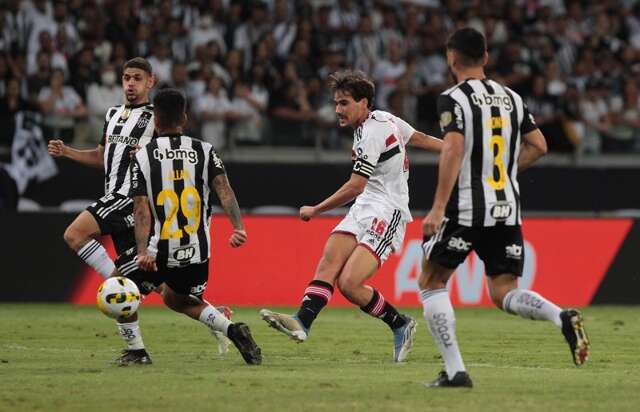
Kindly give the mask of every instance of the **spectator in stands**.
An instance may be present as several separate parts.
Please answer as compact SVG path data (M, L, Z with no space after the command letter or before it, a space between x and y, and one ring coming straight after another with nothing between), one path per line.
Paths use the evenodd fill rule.
M398 39L390 40L387 51L388 58L382 59L376 65L373 74L373 78L376 83L376 108L387 110L388 108L387 96L395 89L398 79L404 75L407 69L406 61L404 59L404 49L402 44Z
M266 111L269 95L264 85L259 82L254 74L254 81L251 83L240 80L234 85L234 90L233 97L230 102L229 111L229 119L231 120L229 134L230 139L235 143L256 145L262 143L262 133L264 121L263 115ZM254 73L263 69L259 65L257 70L254 69Z
M230 104L227 93L220 78L214 76L209 80L207 92L196 101L195 107L195 111L202 123L202 131L201 133L202 139L212 144L216 150L224 148L227 144L226 133L226 121L228 112L230 108Z
M119 84L118 78L115 67L111 64L103 66L99 81L96 79L89 85L86 99L89 118L89 124L90 128L89 135L90 140L96 145L101 141L105 119L105 114L109 108L122 103L123 98L122 93L122 89Z
M65 77L64 72L60 69L55 69L52 74L49 86L45 87L41 90L38 98L41 110L44 114L43 129L44 138L47 140L55 138L59 138L65 142L71 142L74 137L74 129L77 119L85 116L87 112L86 108L80 97L72 87L65 85Z

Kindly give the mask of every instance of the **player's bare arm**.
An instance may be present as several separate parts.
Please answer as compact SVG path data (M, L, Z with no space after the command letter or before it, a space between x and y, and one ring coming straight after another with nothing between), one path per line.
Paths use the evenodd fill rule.
M442 149L443 141L440 139L422 132L417 131L413 133L408 142L408 146L409 146L437 153L440 153Z
M229 240L229 244L235 248L243 245L247 240L247 234L244 228L240 208L233 190L230 185L226 175L225 174L221 174L214 177L212 183L222 206L229 219L232 224L234 231Z
M518 159L518 171L520 172L531 166L536 161L547 153L547 144L544 136L539 129L536 129L524 135Z
M135 238L136 239L138 263L141 270L148 271L157 271L157 266L154 257L148 255L148 249L147 249L150 230L151 228L151 215L147 196L134 196L134 203Z
M434 235L438 230L444 218L445 210L447 204L459 173L464 154L464 137L461 133L455 132L448 132L444 137L442 150L439 161L439 167L438 180L434 202L431 210L423 221L423 231L426 236Z
M84 165L96 168L104 168L104 146L98 145L95 149L83 150L76 149L66 145L62 140L51 140L48 144L48 151L50 155L57 158L61 157L65 157L78 162Z
M332 195L320 203L314 206L302 206L300 209L300 218L304 221L309 221L312 217L321 213L344 205L352 201L364 191L367 182L366 178L357 174L352 174L349 180Z

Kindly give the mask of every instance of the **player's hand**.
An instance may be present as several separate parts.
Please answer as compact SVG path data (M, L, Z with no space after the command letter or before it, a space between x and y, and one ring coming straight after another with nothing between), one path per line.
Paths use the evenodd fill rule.
M229 239L229 243L231 247L236 248L242 246L247 240L247 235L245 230L235 229L233 233Z
M316 215L316 211L315 207L311 206L302 206L299 211L299 215L302 221L309 221L310 219Z
M133 148L129 153L130 160L131 159L133 159L138 151L139 151L141 147L140 145L137 145L133 147Z
M52 140L48 142L48 152L51 156L56 157L60 157L64 156L64 152L66 147L63 141L61 140Z
M139 253L137 257L138 267L143 271L151 272L155 272L158 270L156 262L155 257L151 256L147 254L141 254Z
M429 213L424 219L422 223L423 232L424 236L431 236L435 235L438 231L444 219L444 211L440 210L432 209Z

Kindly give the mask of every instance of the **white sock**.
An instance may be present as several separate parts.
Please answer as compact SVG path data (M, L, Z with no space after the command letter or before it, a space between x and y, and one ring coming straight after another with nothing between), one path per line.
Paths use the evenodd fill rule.
M562 309L546 299L539 294L530 290L520 289L513 289L505 295L502 306L505 311L512 314L516 314L526 319L539 320L547 320L553 322L559 328L563 327L560 317Z
M136 321L129 323L117 323L118 329L120 334L127 344L129 349L134 350L144 349L144 345L139 327L139 323L136 319Z
M458 371L466 371L459 348L455 331L455 326L456 322L453 307L449 298L447 289L442 289L429 289L420 291L421 299L424 310L424 316L431 334L440 352L445 364L445 368L449 379L453 378Z
M80 258L104 277L105 279L111 276L116 266L107 253L105 248L100 243L95 240L90 240L87 244L82 247L77 253Z
M212 331L219 331L223 333L227 337L227 331L229 326L233 323L228 319L212 305L208 305L205 309L204 308L199 316L199 321L203 323Z

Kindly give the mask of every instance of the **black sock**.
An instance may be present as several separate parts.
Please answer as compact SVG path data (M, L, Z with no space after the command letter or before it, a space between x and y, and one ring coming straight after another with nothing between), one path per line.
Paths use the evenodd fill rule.
M390 304L384 299L384 296L375 289L373 289L373 295L371 301L366 305L360 308L362 311L385 322L391 329L395 329L406 324L406 319Z
M322 309L330 301L333 291L333 286L326 282L319 280L312 280L305 290L303 300L301 306L296 315L306 329L310 329L313 322Z

